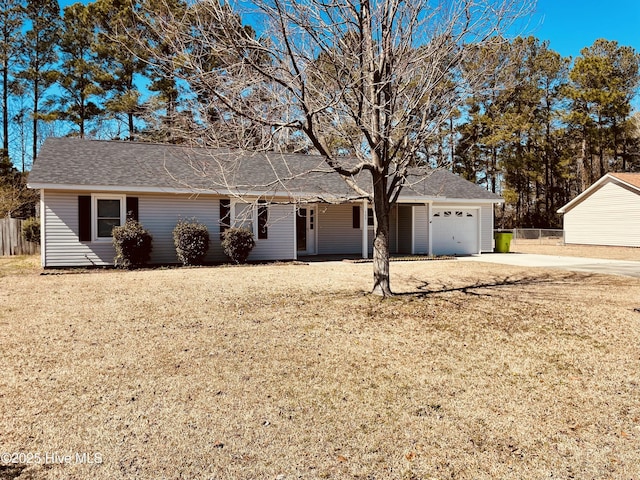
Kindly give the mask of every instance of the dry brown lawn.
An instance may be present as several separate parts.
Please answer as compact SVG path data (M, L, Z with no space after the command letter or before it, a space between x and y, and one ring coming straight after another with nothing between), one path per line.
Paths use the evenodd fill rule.
M521 253L528 253L549 255L572 256L577 257L600 258L618 260L640 261L640 248L630 247L600 246L567 244L566 245L556 242L552 242L541 244L539 240L533 240L519 239L516 241L512 241L510 251Z
M39 274L34 260L0 261L0 341L2 357L0 383L0 453L19 454L0 457L0 478L41 479L443 479L640 478L640 312L640 279L450 261L396 262L391 265L396 298L382 300L363 293L369 287L371 264L329 263L271 265L234 268L205 268Z

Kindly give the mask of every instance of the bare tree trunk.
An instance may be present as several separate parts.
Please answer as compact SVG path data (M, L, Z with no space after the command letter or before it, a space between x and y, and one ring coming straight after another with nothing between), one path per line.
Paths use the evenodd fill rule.
M383 176L375 174L373 175L374 195L374 202L375 236L373 244L373 271L374 283L372 293L386 297L393 295L390 286L390 267L389 263L390 237L390 223L389 219L390 209L386 193L386 183ZM367 228L366 223L362 228Z

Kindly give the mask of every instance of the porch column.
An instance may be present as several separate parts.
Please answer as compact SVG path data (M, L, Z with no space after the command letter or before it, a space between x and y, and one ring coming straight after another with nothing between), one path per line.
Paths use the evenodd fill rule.
M362 258L367 260L368 256L368 203L366 199L362 199L362 219L361 223L362 227Z
M297 260L298 259L297 250L297 205L294 201L293 206L293 256L293 260Z
M432 211L431 206L432 206L431 202L429 202L425 204L427 211L427 217L428 239L428 254L429 256L433 256L432 245Z

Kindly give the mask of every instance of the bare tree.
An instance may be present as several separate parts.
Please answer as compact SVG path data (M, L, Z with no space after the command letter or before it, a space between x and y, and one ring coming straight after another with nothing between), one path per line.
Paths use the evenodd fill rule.
M408 188L412 171L424 161L424 151L459 108L469 85L482 81L483 69L463 73L460 67L470 49L514 30L514 22L531 12L532 3L521 0L260 0L239 2L236 9L218 0L195 0L179 18L147 10L143 21L171 45L173 67L194 92L204 121L213 111L221 122L252 133L251 148L278 149L282 138L303 142L349 185L357 197L372 202L374 214L373 293L391 295L389 276L390 210L403 188ZM242 24L242 18L250 21L258 33ZM207 131L214 137L219 133L214 126Z

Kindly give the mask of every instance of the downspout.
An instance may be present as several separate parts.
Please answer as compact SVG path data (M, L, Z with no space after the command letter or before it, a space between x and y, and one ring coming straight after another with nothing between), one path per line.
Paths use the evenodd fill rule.
M46 229L46 219L45 198L44 200L45 190L41 188L40 193L40 238L41 260L41 267L46 268Z

